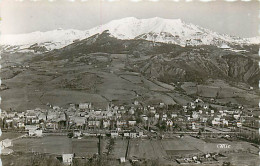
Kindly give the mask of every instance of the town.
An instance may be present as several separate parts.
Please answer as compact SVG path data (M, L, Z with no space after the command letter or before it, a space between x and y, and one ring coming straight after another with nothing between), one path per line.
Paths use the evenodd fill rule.
M1 112L1 120L0 125L3 132L9 132L13 131L23 133L19 139L28 138L36 139L40 137L44 137L50 135L66 135L68 138L81 140L91 137L105 137L113 139L111 140L122 138L127 140L132 139L145 139L149 140L153 139L158 140L175 138L176 137L180 138L186 135L191 136L197 139L206 139L223 138L229 140L243 140L251 143L256 146L259 142L259 121L258 123L259 116L254 109L245 108L241 105L232 104L221 106L212 99L203 101L202 99L197 98L193 101L183 106L177 104L173 105L168 105L161 103L146 106L138 101L134 101L131 105L117 105L110 102L106 109L95 108L93 104L88 102L76 104L70 104L68 108L64 108L48 104L49 109L45 109L37 108L23 112L19 112L14 110L6 111ZM213 163L217 161L216 157L224 154L209 152L209 153L193 155L192 157L182 156L174 159L178 164L192 163ZM12 140L6 139L1 141L2 151L2 155L12 154L13 150L10 148L12 145ZM63 163L71 164L76 156L73 154L61 154ZM128 156L128 144L125 154L118 158L121 162L132 161L139 161L138 158L132 159ZM232 145L222 144L218 144L216 148L228 149ZM100 156L100 149L98 153ZM173 160L168 158L167 160Z

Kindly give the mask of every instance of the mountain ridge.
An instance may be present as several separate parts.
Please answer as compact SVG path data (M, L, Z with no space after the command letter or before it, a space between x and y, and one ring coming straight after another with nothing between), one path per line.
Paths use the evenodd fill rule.
M260 44L260 37L248 38L244 38L234 37L226 35L222 35L205 28L200 27L196 25L190 23L186 23L180 19L166 19L158 17L151 18L145 19L138 19L134 17L128 17L122 19L114 20L102 25L86 30L80 31L82 30L68 29L66 30L60 29L44 32L39 32L39 31L26 34L8 35L2 35L0 41L0 45L19 46L18 50L21 49L25 49L29 48L32 44L37 44L41 47L45 46L47 50L59 49L68 45L72 43L77 40L82 40L96 34L100 34L107 30L114 37L120 39L142 39L155 42L160 42L165 43L176 44L181 46L190 45L214 45L220 47L224 44L229 45L241 45Z

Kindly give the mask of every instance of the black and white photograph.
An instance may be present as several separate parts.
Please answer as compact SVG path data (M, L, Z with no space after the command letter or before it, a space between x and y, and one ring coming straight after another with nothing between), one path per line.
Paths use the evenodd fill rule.
M0 5L0 142L0 166L183 166L260 166L260 89L260 1L254 0L103 0L1 0Z

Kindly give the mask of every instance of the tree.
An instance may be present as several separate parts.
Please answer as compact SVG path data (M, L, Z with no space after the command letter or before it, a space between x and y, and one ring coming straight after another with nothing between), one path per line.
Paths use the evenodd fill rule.
M81 164L79 160L74 158L72 162L72 165L75 166L80 166Z
M167 126L166 122L164 121L163 120L160 126L161 129L165 131Z
M139 117L136 118L136 123L138 124L142 122L142 119Z
M14 127L14 123L12 122L10 122L10 128L13 129Z
M201 136L202 135L201 130L199 130L198 135Z
M67 136L70 138L74 137L73 136L73 133L71 131L70 134L69 132Z
M0 128L4 128L4 120L2 119L0 119Z

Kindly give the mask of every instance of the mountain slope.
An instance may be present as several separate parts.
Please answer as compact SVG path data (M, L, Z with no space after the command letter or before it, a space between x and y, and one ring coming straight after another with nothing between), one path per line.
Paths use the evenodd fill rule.
M190 46L182 47L176 44L160 43L153 43L153 42L140 39L126 40L118 39L114 37L107 31L101 34L97 34L84 40L78 41L61 49L52 51L47 53L43 56L36 56L33 61L46 61L65 60L74 61L74 59L79 59L93 53L120 54L124 54L129 56L129 59L126 65L129 70L141 73L147 77L151 78L155 78L163 82L168 83L182 81L203 82L209 78L216 79L222 79L233 82L244 82L254 86L258 86L258 79L260 75L260 71L258 65L258 58L257 56L258 46L249 46L246 49L251 51L244 53L238 53L213 46L208 46L204 45L200 46Z

